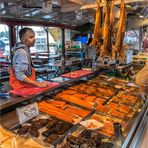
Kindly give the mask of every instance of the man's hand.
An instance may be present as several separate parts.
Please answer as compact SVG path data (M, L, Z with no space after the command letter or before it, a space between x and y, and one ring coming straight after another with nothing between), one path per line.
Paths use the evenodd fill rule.
M37 82L37 80L35 85L38 87L48 87L48 82L45 81L41 82Z
M29 79L31 78L26 77L24 80L24 82L34 85L38 87L48 87L48 84L50 84L46 81L40 82Z

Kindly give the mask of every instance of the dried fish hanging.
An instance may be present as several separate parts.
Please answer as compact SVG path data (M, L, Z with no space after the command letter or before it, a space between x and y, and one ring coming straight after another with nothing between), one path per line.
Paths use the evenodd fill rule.
M122 60L125 60L125 57L124 52L125 46L123 46L124 34L125 32L126 20L125 7L124 0L121 0L120 11L120 18L118 24L118 28L116 36L116 40L115 47L112 53L113 59L114 57L116 61L119 61L119 57L122 56Z
M123 44L125 31L126 27L126 16L124 0L121 0L120 11L120 17L116 34L116 40L115 45L113 45L114 33L114 4L115 0L105 0L105 16L103 25L103 29L101 29L101 25L100 0L98 2L96 13L95 21L94 34L94 38L91 45L96 46L97 48L97 52L100 52L100 57L104 57L106 56L110 57L114 62L115 59L117 63L119 61L119 57L122 57L123 62L125 59L125 52L124 54L125 47ZM103 44L101 47L101 38L103 38Z
M113 46L113 42L114 34L114 0L109 1L111 2L110 7L110 19L109 32L109 42L108 46L110 47L107 48L108 50L110 58L112 53L113 48L112 50Z
M106 1L105 9L106 7L105 18L104 22L103 35L103 41L104 39L103 45L101 51L101 56L110 56L111 58L112 48L112 39L114 35L114 0L106 0L105 3Z
M110 1L106 0L105 9L106 7L105 18L104 22L103 35L103 45L101 49L101 56L103 56L103 57L107 55L108 55L107 46L108 46L109 36L108 37L109 33L109 28L110 22L109 11L110 7L109 9L110 5L109 7L109 2Z
M101 24L100 26L101 20L100 5L100 0L98 0L97 3L97 8L95 18L94 34L94 37L92 41L91 46L96 46L97 48L97 52L96 50L97 53L101 51L98 50L100 50L100 46L101 46L100 42L101 36Z
M125 52L126 45L124 45L124 39L126 28L126 20L127 16L125 11L124 10L123 23L121 35L121 41L120 45L121 49L119 55L120 56L121 56L123 61L127 60L126 59Z

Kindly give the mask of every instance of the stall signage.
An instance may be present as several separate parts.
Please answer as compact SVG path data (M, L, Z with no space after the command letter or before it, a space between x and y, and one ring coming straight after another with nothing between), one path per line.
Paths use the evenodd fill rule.
M39 111L37 103L36 102L31 104L30 104L26 106L20 107L16 109L17 111L18 116L20 123L21 124L29 120L30 119L31 119L35 117L39 114Z

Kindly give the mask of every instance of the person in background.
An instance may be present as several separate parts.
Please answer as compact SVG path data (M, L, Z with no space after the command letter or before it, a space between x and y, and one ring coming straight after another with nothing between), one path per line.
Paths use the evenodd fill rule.
M3 57L3 51L4 50L0 49L0 58Z
M94 67L95 67L96 63L96 46L93 44L92 43L93 38L90 37L87 43L85 50L85 59L88 60L86 59L91 59L92 61L91 65L89 66Z
M5 49L5 43L4 42L0 40L0 57L2 57Z
M81 57L80 55L81 59L85 59L85 48L84 44L82 44L81 53Z
M92 40L91 36L88 40L88 41L85 48L85 59L89 59L92 58L91 53L91 49L90 45L92 41Z
M44 81L45 82L40 82L36 81L35 69L33 67L33 63L31 57L30 51L30 47L33 47L35 42L35 35L34 31L30 28L24 28L20 30L19 33L20 40L21 42L16 43L16 44L13 49L12 58L12 67L10 71L10 84L13 89L19 89L26 86L31 85L33 85L39 87L46 87L48 86L48 82Z

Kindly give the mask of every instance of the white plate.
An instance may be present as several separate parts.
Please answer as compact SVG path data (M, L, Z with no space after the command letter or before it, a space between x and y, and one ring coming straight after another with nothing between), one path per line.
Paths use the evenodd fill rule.
M82 68L82 70L91 71L93 69L89 68Z
M92 119L88 119L90 120L81 121L80 124L84 126L88 129L95 130L100 128L103 127L103 123L97 122L99 121Z
M132 83L130 82L125 85L133 87L139 87L134 83Z

